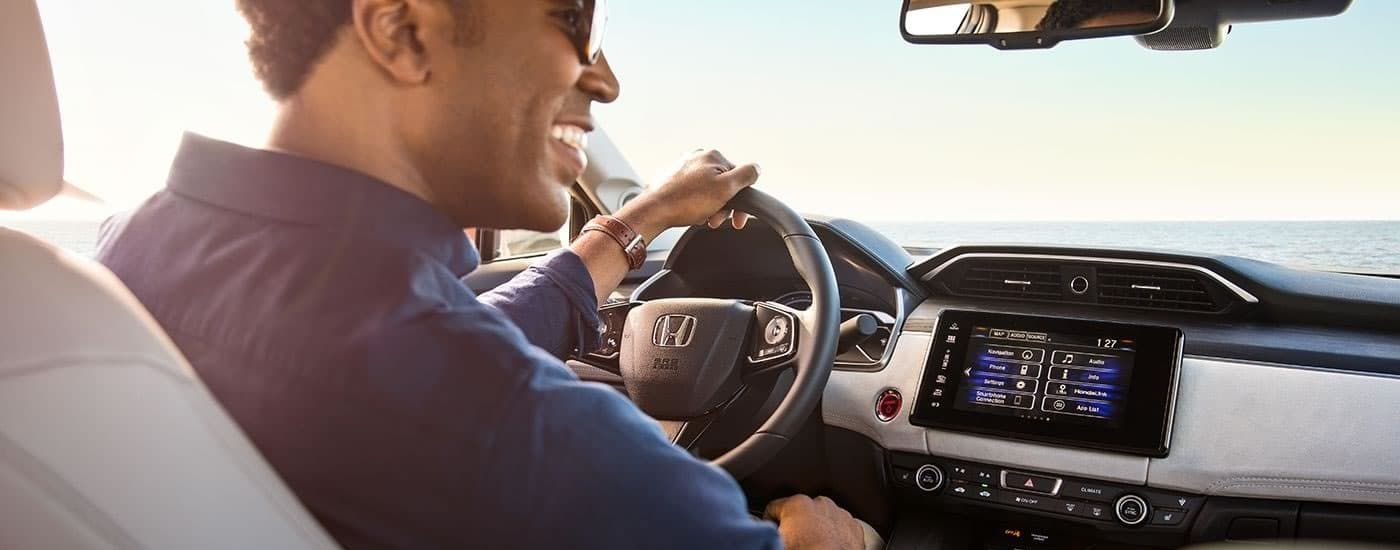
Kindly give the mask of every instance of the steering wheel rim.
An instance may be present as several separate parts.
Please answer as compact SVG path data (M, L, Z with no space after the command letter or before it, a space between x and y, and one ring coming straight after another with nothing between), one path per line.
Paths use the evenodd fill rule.
M840 299L833 266L820 240L803 217L780 201L756 189L744 189L726 207L755 215L780 235L799 276L806 284L813 300L805 311L794 311L775 304L742 305L738 300L663 299L644 302L628 314L623 336L623 351L619 365L627 389L642 410L659 417L653 410L673 410L676 393L659 390L649 395L647 384L675 386L685 375L701 395L708 395L712 386L721 398L726 390L722 378L793 367L795 375L791 387L766 421L740 443L711 462L741 480L774 457L795 436L820 401L831 372L839 333ZM795 344L789 358L778 361L775 367L750 370L735 364L726 375L722 363L733 351L761 343L735 343L736 334L751 334L750 326L731 327L738 316L760 317L754 313L762 309L796 320L792 327ZM686 373L657 373L657 356L665 356L666 341L654 341L663 330L663 318L690 317L692 325L718 326L712 348L690 352L703 362L719 356L719 366L686 364ZM695 314L676 316L675 311ZM756 363L750 351L748 363ZM744 387L740 381L736 393Z

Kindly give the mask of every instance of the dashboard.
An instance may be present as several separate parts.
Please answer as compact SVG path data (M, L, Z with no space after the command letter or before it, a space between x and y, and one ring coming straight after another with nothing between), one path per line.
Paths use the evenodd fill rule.
M840 356L824 394L820 422L874 448L880 458L860 471L837 473L832 485L862 517L886 517L880 526L893 533L892 545L960 533L969 548L1074 548L1104 543L1164 547L1209 540L1306 537L1400 541L1400 421L1386 406L1400 400L1400 280L1299 271L1248 260L1151 251L986 245L954 247L919 261L875 231L845 220L817 219L812 221L834 264L846 315L878 314L881 335ZM773 300L800 310L809 300L776 238L761 230L693 232L681 241L664 269L636 290L635 297L693 296ZM863 498L870 490L873 478L883 498ZM948 516L966 520L950 524L931 519Z

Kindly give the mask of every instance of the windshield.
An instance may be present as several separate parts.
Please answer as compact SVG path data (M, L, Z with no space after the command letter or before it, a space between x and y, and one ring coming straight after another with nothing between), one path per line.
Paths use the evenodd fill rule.
M1220 49L1201 52L1149 52L1130 38L1068 42L1048 51L1004 52L983 46L911 46L898 37L899 2L719 1L701 3L612 0L606 52L623 85L619 102L594 108L604 128L642 176L657 174L695 147L718 148L735 161L759 161L765 174L758 185L804 212L852 218L872 225L906 246L928 249L967 242L1023 242L1160 248L1238 255L1303 267L1400 273L1400 170L1393 157L1400 148L1400 72L1392 67L1400 48L1385 27L1400 19L1400 3L1364 0L1337 18L1238 25ZM68 179L107 201L97 206L61 198L33 212L5 215L5 223L60 224L86 249L94 220L134 206L161 186L182 130L190 130L249 145L260 145L275 111L248 68L242 42L248 31L231 2L41 0L63 112Z
M1220 49L1196 52L1154 52L1127 38L1067 42L1047 51L1002 52L986 46L912 46L898 36L898 2L730 1L691 3L615 0L608 53L624 85L622 100L599 110L608 133L644 176L663 169L681 152L699 146L718 148L736 161L757 161L765 168L759 185L805 212L849 217L872 225L906 246L938 247L968 242L1022 242L1162 248L1250 257L1297 266L1400 272L1400 167L1394 160L1400 140L1400 72L1392 66L1400 50L1389 29L1400 17L1400 3L1362 0L1338 18L1237 25Z

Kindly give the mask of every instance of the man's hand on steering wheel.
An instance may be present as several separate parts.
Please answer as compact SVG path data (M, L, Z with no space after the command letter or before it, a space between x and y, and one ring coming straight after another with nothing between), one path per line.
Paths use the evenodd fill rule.
M731 211L723 208L739 191L752 185L757 181L760 171L757 164L734 165L716 150L697 150L684 157L674 173L659 184L650 188L619 211L617 217L625 222L649 241L668 228L706 223L713 228L719 228L731 215ZM748 220L748 214L734 211L731 221L736 229L742 229Z

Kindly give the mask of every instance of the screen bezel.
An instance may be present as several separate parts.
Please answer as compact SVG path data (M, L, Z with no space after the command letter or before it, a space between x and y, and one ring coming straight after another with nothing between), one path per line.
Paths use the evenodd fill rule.
M1168 454L1170 425L1181 358L1182 332L1177 328L1062 318L953 310L947 310L940 315L933 342L927 355L916 401L909 420L916 425L1079 447L1107 450L1160 458ZM973 327L978 325L1031 331L1079 334L1137 339L1137 346L1123 420L1118 427L1077 423L1057 424L1047 421L955 409L954 402L963 377L962 371ZM932 398L933 379L940 374L947 376L942 398ZM951 369L941 370L941 359L945 352L949 353ZM957 336L955 344L946 342L949 335ZM956 332L948 330L954 323L960 327ZM938 408L931 404L940 401Z

